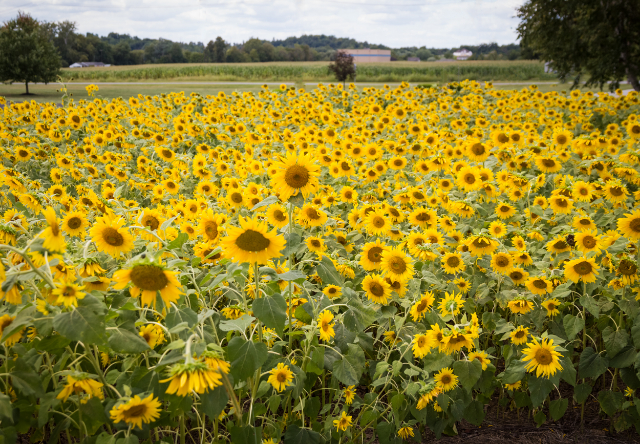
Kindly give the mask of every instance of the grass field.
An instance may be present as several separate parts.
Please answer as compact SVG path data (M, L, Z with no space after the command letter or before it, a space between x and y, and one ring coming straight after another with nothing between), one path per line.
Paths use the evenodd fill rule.
M66 81L121 81L166 80L254 81L331 81L332 77L327 70L328 62L273 62L269 63L225 64L175 64L120 66L104 68L89 68L63 69L62 78ZM463 62L397 62L378 64L360 64L357 68L357 82L447 82L467 79L480 80L507 81L554 80L555 76L544 73L544 65L536 61L468 61Z
M122 97L126 99L139 94L146 95L155 95L177 91L183 91L187 94L194 92L204 95L214 95L221 91L229 94L235 91L245 92L243 91L257 92L261 89L261 85L253 84L232 83L222 84L184 84L176 83L159 84L147 82L134 82L118 84L102 84L98 82L99 89L97 96L107 99ZM0 84L0 96L5 97L8 101L21 102L27 100L34 100L38 102L50 102L61 103L60 84L52 84L46 85L40 84L28 86L32 96L24 96L24 84L16 84L10 85ZM68 83L67 87L73 98L77 101L81 99L87 99L86 87L88 83ZM538 89L544 92L552 91L570 90L570 84L544 83L538 83ZM496 84L496 88L512 90L513 89L521 89L527 86L527 81L522 84ZM297 88L303 87L308 90L314 88L314 84L306 84L299 82L295 84ZM599 91L596 89L580 88L584 91ZM621 89L629 89L631 85L621 85ZM391 87L397 85L390 82ZM269 87L276 88L276 84Z

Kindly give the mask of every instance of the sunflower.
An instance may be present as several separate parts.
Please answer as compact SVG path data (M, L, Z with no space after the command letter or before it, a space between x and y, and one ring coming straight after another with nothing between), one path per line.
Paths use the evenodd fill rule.
M65 278L63 280L56 282L56 288L51 291L52 296L56 296L56 305L63 305L67 308L71 306L77 307L77 303L78 299L82 299L85 297L85 293L81 291L85 287L77 285Z
M434 381L421 390L421 395L416 406L417 410L421 410L425 408L431 401L435 400L442 391L441 387L439 387Z
M479 235L481 236L475 236L468 238L465 244L468 248L470 253L475 256L482 256L486 254L492 254L498 246L498 242L486 236Z
M575 246L578 250L584 254L591 252L599 252L601 249L600 237L598 236L596 231L587 230L578 233L574 236Z
M586 216L577 216L572 220L572 225L576 230L580 231L597 230L597 225L592 221L590 217Z
M477 352L471 352L468 357L471 362L477 360L481 363L482 369L483 371L487 369L488 365L489 363L490 365L490 359L488 353L484 351L479 351Z
M433 346L430 337L426 334L419 334L414 337L412 343L413 343L412 350L415 357L421 359L427 355L430 351Z
M286 156L280 158L279 162L275 163L273 166L275 173L271 175L271 185L272 189L278 190L280 199L284 201L288 200L291 196L296 195L301 192L305 200L312 193L316 191L319 184L318 177L320 174L320 167L314 164L310 155L297 155L293 153L287 153Z
M618 219L618 223L617 226L619 231L626 237L631 240L636 241L640 239L640 208L631 213L627 213L624 218Z
M56 398L66 402L69 397L74 394L78 395L82 395L81 403L86 403L90 398L95 397L102 400L104 396L102 388L103 384L90 378L92 377L85 373L79 373L72 375L66 375L66 383L62 391L58 394Z
M462 259L462 256L458 253L446 253L441 259L442 267L445 272L449 274L453 274L465 271L465 265Z
M608 201L614 203L621 203L626 201L628 195L628 191L626 187L621 182L612 180L608 181L603 190L603 197Z
M317 322L319 327L319 337L321 341L329 342L331 338L335 336L334 324L330 324L334 317L330 311L326 310L319 315Z
M516 213L516 209L512 205L505 203L499 203L495 208L495 212L498 218L503 219L507 219L515 215Z
M157 295L158 291L164 303L167 307L173 302L177 301L182 293L181 284L176 275L177 272L167 270L159 263L154 262L148 259L133 263L129 269L120 270L113 274L113 279L116 283L114 289L121 290L131 284L129 291L132 297L141 297L141 302L143 306L156 306Z
M276 367L270 370L270 375L267 381L273 386L276 391L281 392L291 385L293 380L293 373L288 366L282 363L278 363Z
M522 236L514 236L512 240L512 244L518 251L522 251L526 250L527 245L526 242Z
M546 248L549 252L558 254L563 252L570 251L571 247L563 235L558 235L553 239L546 244Z
M634 283L637 279L637 275L638 267L635 261L625 258L620 261L616 270L616 275L621 276L621 280L624 285L630 285Z
M437 224L438 219L437 216L437 212L434 210L430 210L426 208L418 207L411 212L408 217L408 220L411 225L420 227L421 228L428 228L429 226Z
M531 301L524 299L516 299L508 302L508 307L513 313L520 314L525 314L534 309L533 303Z
M5 334L10 328L12 324L16 317L8 314L3 314L5 315L0 316L0 338L4 338ZM21 340L23 335L24 329L20 329L4 340L4 344L8 347L12 347L16 343Z
M502 252L498 252L500 253L492 254L491 265L494 271L501 274L508 274L513 268L514 259L510 254Z
M352 416L348 416L345 411L342 411L341 416L337 419L333 421L333 425L336 427L337 431L346 431L348 427L352 426Z
M318 227L323 225L327 222L328 218L327 214L321 210L315 205L308 203L303 206L300 210L298 217L301 224L310 227Z
M386 304L388 299L391 295L391 287L381 275L367 275L362 282L362 287L369 299L377 303Z
M267 221L272 225L277 228L281 228L285 226L289 223L289 218L288 214L286 210L282 205L278 204L274 204L269 206L266 213Z
M438 386L445 392L449 391L457 387L458 377L454 374L452 369L447 367L442 369L435 376L434 374L434 379Z
M22 296L17 283L10 288L5 291L0 287L0 300L5 300L11 304L16 305L20 304L22 301ZM1 261L0 263L0 283L4 283L6 280L5 268Z
M548 200L550 208L553 210L554 214L570 214L573 208L573 201L569 199L562 195L557 195L549 198Z
M329 285L323 289L322 292L330 299L338 298L342 295L342 291L341 287L334 285Z
M268 232L265 224L256 220L239 217L240 227L227 226L227 236L220 241L223 251L225 257L232 258L236 261L242 263L246 262L264 264L270 260L280 256L281 252L284 248L286 242L283 236L278 236L276 229Z
M528 347L523 350L523 361L529 361L525 367L528 372L535 372L537 377L543 376L548 378L554 375L559 370L564 370L559 361L562 356L554 347L552 339L543 339L541 344L534 338L533 342L527 344Z
M420 300L414 303L411 308L410 313L414 321L420 321L424 317L426 313L432 306L435 300L434 295L430 292L426 292L420 299Z
M458 331L454 328L451 332L451 334L445 335L443 339L443 344L442 348L445 353L450 354L460 351L464 347L471 351L474 347L474 344L472 338L473 334L462 331Z
M122 253L127 253L134 248L133 237L124 226L126 221L121 217L116 217L104 216L97 219L95 223L89 232L93 242L95 243L97 250L118 258Z
M89 224L84 213L80 211L74 211L67 213L62 221L62 230L68 234L72 236L76 236L80 237L86 230Z
M63 252L66 248L66 242L64 236L61 232L55 211L51 206L42 211L49 226L40 234L40 237L44 239L43 247L52 252Z
M514 284L518 285L526 281L530 274L521 268L517 267L511 269L507 275L509 276L514 283Z
M147 343L151 349L155 348L158 345L164 343L165 339L164 332L162 328L158 325L154 324L147 324L140 328L139 334Z
M219 372L210 369L208 365L202 361L189 362L191 363L178 364L172 367L169 372L169 378L159 381L162 383L171 381L165 393L184 397L193 392L200 394L213 390L217 387L222 385L222 378Z
M576 181L573 186L572 191L572 195L573 199L583 202L590 202L594 195L594 189L593 185L587 182L581 181Z
M553 298L555 299L550 299L546 300L541 304L547 311L547 316L549 317L553 317L561 313L558 309L559 305L560 307L560 303L557 299Z
M521 345L527 342L527 340L529 333L529 329L520 325L518 328L510 332L511 342L515 345Z
M454 293L450 293L446 292L444 297L439 303L439 308L440 312L443 317L449 315L455 316L460 313L463 304L462 295L457 295Z
M507 233L507 228L505 224L499 221L493 221L495 222L491 222L488 228L490 234L495 237L500 238L506 235Z
M110 412L110 416L114 423L118 423L123 420L126 424L133 424L142 430L142 423L147 424L153 422L160 417L161 403L152 394L147 397L142 399L137 395L127 401L115 405Z
M581 280L588 283L595 282L598 274L598 268L593 258L588 258L584 257L565 262L564 267L564 276L574 282L577 282Z
M414 270L413 265L410 259L401 249L396 247L387 249L382 252L381 264L381 268L386 276L394 280L400 281L404 282L411 278Z
M533 293L539 295L544 295L553 291L553 287L552 283L548 280L542 277L538 276L533 276L528 278L525 284L528 289Z
M304 241L309 251L313 252L321 256L326 250L326 246L323 239L315 236L310 236Z
M345 398L345 403L346 405L350 405L352 404L356 394L355 387L354 385L350 385L344 389L343 394Z

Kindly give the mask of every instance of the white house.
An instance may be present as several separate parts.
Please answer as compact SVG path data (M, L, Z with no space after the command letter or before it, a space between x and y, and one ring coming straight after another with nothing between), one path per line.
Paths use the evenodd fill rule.
M454 52L453 55L456 60L466 60L470 57L472 56L472 52L468 50L464 49L462 49L462 50Z

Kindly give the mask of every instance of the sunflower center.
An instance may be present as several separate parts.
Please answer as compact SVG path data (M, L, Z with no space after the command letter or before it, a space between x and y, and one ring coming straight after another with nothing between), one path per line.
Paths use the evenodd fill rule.
M484 238L476 238L472 243L475 247L480 248L484 248L489 245L489 242Z
M552 303L550 303L552 302L548 303L547 308L550 312L551 311L555 310L556 306Z
M485 152L485 148L483 144L479 143L475 143L471 148L472 152L476 155L483 155Z
M165 274L163 269L154 265L137 265L130 271L130 278L134 285L142 290L151 291L163 290L169 282Z
M242 194L238 192L235 192L231 194L231 200L235 203L241 203L242 201Z
M510 274L511 279L516 280L516 281L522 279L523 275L522 273L518 271L515 271Z
M82 224L82 221L80 217L74 216L68 220L68 227L71 229L75 229L79 228Z
M468 184L472 184L475 183L476 179L475 175L473 174L465 174L463 178L464 182Z
M561 240L557 242L552 246L557 249L565 249L569 246L568 245L564 240Z
M374 296L379 297L383 296L384 294L384 288L379 283L375 282L370 285L369 290Z
M560 135L556 137L556 142L561 145L566 143L567 139L565 135Z
M428 302L424 300L423 300L416 306L416 310L419 312L421 312L425 311L428 305Z
M398 257L392 257L389 261L389 267L392 271L393 272L397 274L401 274L405 272L407 268L407 266L405 262L402 258Z
M568 203L566 199L560 198L556 200L556 205L561 208L566 208L568 205Z
M624 193L622 187L618 186L614 186L610 188L610 192L613 196L617 197L623 195Z
M104 241L111 246L120 246L124 244L124 239L122 235L115 229L111 227L107 227L107 228L103 230L102 236Z
M160 224L158 220L158 219L153 216L145 216L142 221L143 226L149 227L148 228L153 231L157 229Z
M418 339L417 344L420 348L421 348L425 346L426 344L426 338L423 336L422 336Z
M216 222L212 221L207 221L205 224L204 231L207 237L212 240L217 238L218 234L218 225Z
M285 214L281 210L277 209L273 212L273 216L277 221L282 222L286 220L286 218Z
M147 410L147 406L144 404L139 405L133 406L127 409L122 411L123 416L125 419L138 418L142 417L146 414Z
M585 236L582 242L584 247L591 249L595 247L597 242L596 241L592 236Z
M551 363L552 361L552 356L549 350L543 349L545 348L541 348L536 351L535 355L535 359L539 365L547 365Z
M591 264L587 261L582 261L574 266L574 271L578 274L582 276L587 275L591 273L593 268Z
M618 270L622 275L629 276L636 274L637 270L637 265L636 265L632 262L628 260L622 260L620 263Z
M446 374L442 376L440 382L444 385L450 384L452 380L451 375Z
M321 245L320 241L316 239L312 239L310 243L315 248L319 248Z
M629 227L632 231L636 232L640 232L640 218L635 218L629 223Z
M381 257L382 249L383 248L375 246L377 247L372 247L367 253L367 258L372 262L381 262Z
M554 167L556 164L556 162L552 159L544 159L543 158L542 163L545 167L550 168Z
M284 179L288 186L292 188L301 188L305 186L309 181L309 171L304 166L298 165L293 165L287 169Z
M458 267L460 263L460 259L456 256L452 256L448 258L446 262L448 266L453 268Z
M500 267L505 267L509 265L510 265L510 259L505 256L498 256L496 259L496 265L498 265Z
M286 374L283 372L279 372L276 377L277 381L281 383L282 383L286 382L287 378Z
M385 221L383 217L377 216L375 217L374 217L372 221L372 225L377 228L381 228L384 227L385 223Z
M173 153L169 150L165 149L163 150L162 151L162 155L167 158L171 158Z
M236 245L241 249L247 251L253 252L262 251L268 248L270 244L270 240L266 238L263 234L257 231L253 230L245 230L236 240Z
M463 342L466 342L466 338L461 334L457 334L453 336L452 336L450 340L449 341L450 344L456 345Z
M547 288L547 284L544 280L538 279L537 279L533 281L534 288L535 287L539 289L545 289Z
M318 211L313 208L310 208L306 210L306 215L308 219L312 220L316 220L320 219L320 215L319 215Z
M521 330L519 330L514 336L519 339L525 336L525 331Z

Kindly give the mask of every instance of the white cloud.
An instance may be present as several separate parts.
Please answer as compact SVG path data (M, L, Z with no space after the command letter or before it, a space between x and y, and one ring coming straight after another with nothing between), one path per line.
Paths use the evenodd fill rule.
M4 21L15 16L18 10L24 10L40 20L52 21L69 20L76 22L79 32L89 32L104 36L110 32L124 33L144 38L166 38L176 41L210 41L218 35L231 42L241 42L253 37L269 40L305 34L321 34L352 38L374 44L382 44L393 47L412 46L444 47L495 42L500 44L513 43L517 39L515 29L519 20L514 17L516 8L525 0L183 0L179 2L172 0L30 0L3 0L0 9L0 20Z

